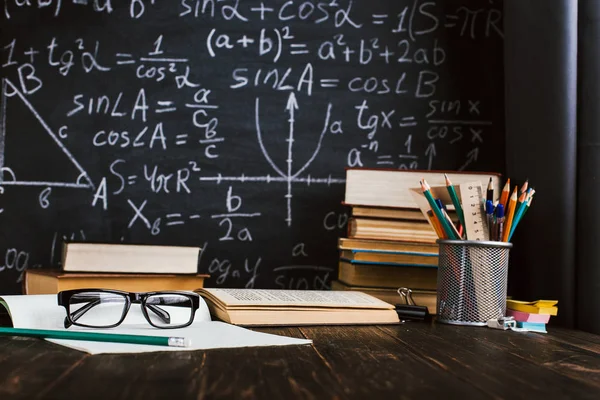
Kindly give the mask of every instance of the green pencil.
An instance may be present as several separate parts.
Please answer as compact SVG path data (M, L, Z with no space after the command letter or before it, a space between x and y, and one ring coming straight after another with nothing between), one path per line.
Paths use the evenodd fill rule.
M446 174L444 174L445 177L447 190L454 206L460 222L463 227L465 227L464 213L459 199L455 190L451 182Z
M430 192L429 186L424 179L421 182L421 187L424 194L432 210L440 222L446 234L450 239L455 240L459 240L459 239L451 228L448 222L435 202Z
M523 204L523 205L519 211L519 213L515 216L516 220L512 225L511 228L509 235L509 242L516 228L516 227L523 218L526 212L529 208L531 204L533 197L533 192L529 197Z
M21 336L41 338L60 339L106 342L124 343L161 346L180 347L188 347L191 345L190 340L183 337L169 337L141 335L117 334L111 334L91 332L48 330L13 328L0 327L0 336Z

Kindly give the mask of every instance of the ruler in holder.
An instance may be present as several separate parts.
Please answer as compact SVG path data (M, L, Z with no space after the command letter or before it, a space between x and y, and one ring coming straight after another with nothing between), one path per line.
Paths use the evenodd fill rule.
M461 183L459 187L461 198L461 203L463 208L465 224L465 229L467 240L472 240L485 241L489 240L489 233L483 203L484 194L480 182Z

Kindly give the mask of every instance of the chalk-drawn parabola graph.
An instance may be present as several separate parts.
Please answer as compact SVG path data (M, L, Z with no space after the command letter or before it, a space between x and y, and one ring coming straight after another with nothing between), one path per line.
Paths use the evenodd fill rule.
M247 176L243 174L238 176L223 176L219 174L215 176L209 176L199 177L200 181L207 181L219 183L224 182L231 182L248 183L252 182L271 183L286 183L287 187L287 191L284 196L287 204L287 216L285 220L288 226L292 226L292 188L293 184L304 184L308 185L319 184L324 184L328 185L345 183L345 179L328 177L312 177L308 175L302 177L300 176L311 164L320 152L324 135L327 131L331 114L332 104L328 103L323 129L319 137L315 150L309 159L298 170L294 172L293 167L293 152L295 117L295 110L299 108L293 91L291 92L287 102L285 110L289 113L289 131L287 140L288 144L288 152L286 161L287 167L287 173L283 172L276 164L270 156L264 145L260 124L260 99L257 97L255 101L255 123L258 142L262 153L268 163L276 175L272 176L269 174L262 176Z

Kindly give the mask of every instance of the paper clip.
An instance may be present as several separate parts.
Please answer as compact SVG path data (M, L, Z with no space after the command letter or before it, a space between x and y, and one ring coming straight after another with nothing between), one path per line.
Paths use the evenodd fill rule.
M427 308L428 307L416 305L412 297L412 290L408 288L402 287L397 290L400 297L404 299L405 304L396 304L395 309L397 313L400 320L403 321L411 320L414 321L423 321L429 316Z
M509 317L503 317L496 319L491 319L487 321L487 326L490 328L502 330L513 329L517 328L516 322L512 316L507 316Z

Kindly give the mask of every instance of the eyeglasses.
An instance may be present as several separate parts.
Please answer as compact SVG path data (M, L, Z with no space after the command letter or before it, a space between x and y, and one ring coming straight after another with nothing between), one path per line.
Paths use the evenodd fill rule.
M57 296L58 304L65 307L67 315L64 321L64 327L68 328L73 325L94 328L112 328L121 324L124 320L132 303L139 303L143 314L149 324L157 328L169 329L185 327L193 322L195 314L199 307L199 295L192 292L170 291L163 291L140 293L125 292L116 290L94 289L77 289L58 292Z

